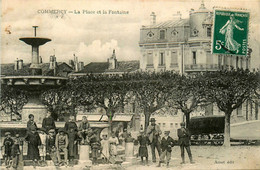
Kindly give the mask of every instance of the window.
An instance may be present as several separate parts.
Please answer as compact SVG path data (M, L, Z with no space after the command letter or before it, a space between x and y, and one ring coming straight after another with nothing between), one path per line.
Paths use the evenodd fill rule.
M174 29L172 32L172 35L175 36L178 34L178 31Z
M199 32L195 27L193 30L193 36L197 37Z
M175 128L178 128L178 123L175 123Z
M150 31L151 32L148 32L147 36L149 37L147 38L152 38L154 35L154 33Z
M158 123L159 126L161 126L161 123Z
M173 123L170 123L170 127L173 128Z
M161 65L165 65L164 58L164 53L162 53L164 52L160 53L159 64L159 65L163 66Z
M196 65L197 64L196 59L196 52L194 51L192 52L193 60L193 64Z
M211 27L207 27L207 36L210 37L211 37Z
M206 54L207 60L207 64L213 64L213 56L212 56L210 51L207 51Z
M153 65L153 54L152 53L148 53L147 60L147 64L149 65Z
M237 109L237 116L242 116L242 105L238 108Z
M236 60L236 68L238 68L239 58L237 55Z
M176 64L178 63L178 57L177 59L178 55L177 57L177 52L173 51L171 54L171 64L175 65Z
M246 62L246 69L249 69L249 59L247 57Z
M160 39L165 39L165 30L160 30Z
M163 123L163 127L165 127L165 125L167 124Z

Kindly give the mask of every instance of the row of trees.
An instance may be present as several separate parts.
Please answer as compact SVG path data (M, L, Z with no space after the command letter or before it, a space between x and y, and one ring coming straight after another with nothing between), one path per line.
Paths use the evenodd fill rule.
M105 75L95 75L91 74L81 77L69 80L66 85L58 89L51 89L41 94L42 101L56 117L64 111L71 114L75 114L75 110L78 106L82 106L89 111L98 108L103 108L108 116L109 124L111 125L113 116L117 112L124 112L124 108L126 104L133 103L142 110L145 116L145 129L148 125L151 114L164 107L178 109L182 111L186 118L186 125L189 127L190 114L199 106L215 103L221 111L225 112L225 144L230 146L230 118L232 111L241 106L243 102L255 96L259 97L257 93L259 89L259 72L250 72L247 70L224 70L226 71L207 72L195 74L182 75L172 72L149 73L145 72L141 72L129 74L111 76Z

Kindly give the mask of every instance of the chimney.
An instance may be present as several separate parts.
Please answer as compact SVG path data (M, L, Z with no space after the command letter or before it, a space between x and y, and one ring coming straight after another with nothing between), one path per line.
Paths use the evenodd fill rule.
M15 61L14 66L14 70L18 70L18 61L19 63L18 57Z
M19 60L18 61L18 70L24 69L23 68L23 60L21 59Z
M54 54L53 58L54 57L53 61L54 75L55 76L56 76L57 66L56 58Z
M109 69L116 69L117 61L115 51L115 50L114 48L112 56L108 59L109 65Z
M54 69L54 57L56 56L50 56L50 64L49 62L50 66L49 64L49 69Z
M74 53L74 58L75 70L76 72L79 71L78 66L78 59L75 55Z
M154 12L152 12L150 16L150 23L151 25L155 25L156 23L156 16Z
M84 62L79 62L79 71L83 69L84 67Z
M73 60L69 60L69 64L74 70L75 65Z

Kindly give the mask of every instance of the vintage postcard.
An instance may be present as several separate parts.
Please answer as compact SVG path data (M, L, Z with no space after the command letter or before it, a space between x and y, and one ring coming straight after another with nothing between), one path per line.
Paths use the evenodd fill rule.
M259 72L260 66L260 0L99 0L0 0L1 12L0 23L1 27L0 50L1 77L0 120L0 169L111 169L142 170L166 168L171 169L260 169L260 120L259 116L260 98Z

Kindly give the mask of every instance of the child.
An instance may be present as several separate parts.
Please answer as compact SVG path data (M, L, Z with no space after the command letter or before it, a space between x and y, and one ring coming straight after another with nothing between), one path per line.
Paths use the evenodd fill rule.
M12 160L13 164L12 162L12 166L15 170L18 166L19 160L19 155L21 154L20 149L20 141L19 134L16 134L16 138L14 140L14 145L12 147Z
M5 155L4 153L5 163L6 167L9 168L10 166L11 154L12 146L14 143L13 139L11 138L11 134L10 132L6 132L5 134L6 138L4 140L2 148L3 147L4 147L4 151Z
M48 152L55 166L57 166L58 165L56 148L55 144L55 140L56 134L55 136L55 131L54 129L50 129L49 131L49 135L47 136L46 145L47 152Z
M78 128L74 118L75 117L71 115L69 118L69 121L65 123L64 129L67 134L72 127L76 132Z
M95 165L97 164L98 152L100 149L100 145L101 147L100 141L97 135L96 136L96 132L93 132L90 138L89 137L90 143L92 154L93 161L92 164Z
M46 142L47 136L46 132L44 128L42 128L38 130L41 141L41 145L39 147L39 151L41 159L41 164L42 166L46 166L47 165L46 160Z
M171 153L172 149L171 149L174 145L174 141L169 135L170 131L165 131L164 133L164 137L162 138L161 143L162 152L160 156L160 158L159 165L156 167L160 167L162 162L164 162L164 159L166 155L167 167L169 167L169 162L171 159Z
M140 145L139 150L139 155L141 158L142 164L144 164L144 156L146 159L146 166L148 163L148 153L147 146L149 142L149 140L147 136L145 135L144 131L140 131L140 136L138 136L138 141Z
M108 162L109 154L109 144L107 136L107 134L103 134L102 137L101 145L102 151L101 157L102 157L104 163L107 163Z
M118 139L115 134L116 133L112 132L111 136L108 141L109 142L110 150L110 154L112 157L116 157L117 155L117 146L119 143Z
M28 143L28 149L27 156L29 160L33 160L33 166L39 165L39 161L40 157L39 153L39 149L38 147L42 144L41 141L40 137L36 130L36 127L32 127L31 129L32 130L28 132L26 137L25 138L25 139Z
M74 128L70 128L72 129L69 129L68 136L68 143L69 141L68 148L68 153L70 161L70 165L73 166L74 164L74 158L77 156L78 150L77 142L79 138L78 135L78 134Z
M79 137L82 139L81 144L86 144L86 139L88 131L88 130L90 127L90 125L88 121L86 116L83 116L82 118L82 122L80 122L78 130L79 130Z
M60 167L62 164L61 159L60 152L64 152L65 165L68 165L68 149L67 151L68 143L68 137L66 133L65 135L65 130L63 129L59 129L57 136L56 134L55 145L57 149L57 154L58 160Z

